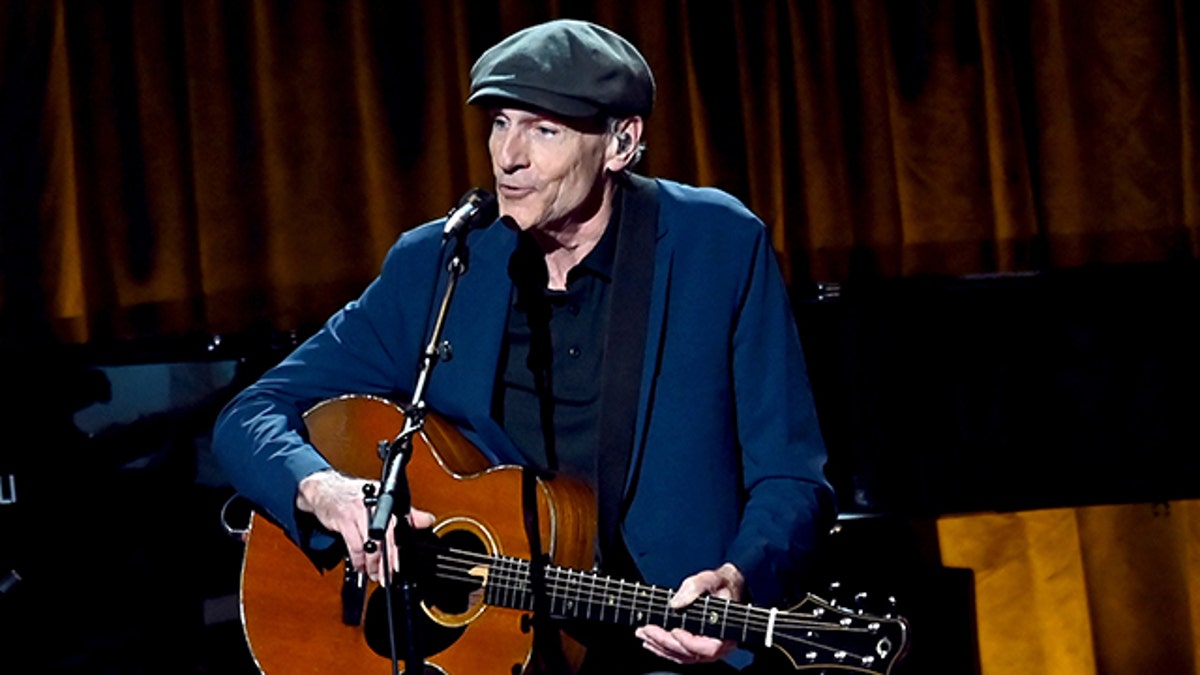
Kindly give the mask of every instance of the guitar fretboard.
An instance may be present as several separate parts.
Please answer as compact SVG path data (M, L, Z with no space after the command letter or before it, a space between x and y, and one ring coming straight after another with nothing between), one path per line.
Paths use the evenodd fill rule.
M598 575L592 572L547 565L543 570L548 614L557 619L574 619L631 626L655 624L668 629L679 627L696 634L748 643L763 644L771 622L772 612L710 596L704 596L685 609L673 609L669 605L673 590ZM485 603L526 610L534 610L535 595L532 587L531 562L519 558L497 557L490 566L485 592Z
M445 579L476 582L483 586L483 602L488 605L537 612L533 573L540 572L543 609L551 618L589 621L630 626L653 624L669 629L682 628L694 634L734 641L750 648L777 646L789 654L797 668L828 666L832 671L844 669L856 672L887 673L906 642L904 620L853 613L810 596L799 607L786 611L767 609L706 595L681 610L668 606L674 590L604 576L588 571L548 565L537 571L527 559L454 551L437 554L438 575Z

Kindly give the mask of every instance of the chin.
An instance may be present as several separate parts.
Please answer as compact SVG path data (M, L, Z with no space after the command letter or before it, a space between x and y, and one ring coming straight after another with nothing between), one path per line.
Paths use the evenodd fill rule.
M511 219L520 231L526 231L531 229L536 226L537 221L535 216L518 209L509 209L501 208L501 216Z

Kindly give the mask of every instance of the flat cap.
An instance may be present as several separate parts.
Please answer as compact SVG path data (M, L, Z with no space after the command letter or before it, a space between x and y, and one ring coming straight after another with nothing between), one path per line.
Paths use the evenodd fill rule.
M648 116L653 108L655 85L649 66L638 50L626 40L609 29L584 21L561 19L526 28L508 37L482 54L471 69L471 91L467 104L490 105L498 101L509 101L529 105L564 117L581 118L609 115L617 117Z

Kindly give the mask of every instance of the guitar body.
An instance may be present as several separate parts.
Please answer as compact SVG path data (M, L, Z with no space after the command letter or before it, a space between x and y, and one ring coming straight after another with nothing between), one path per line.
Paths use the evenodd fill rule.
M265 518L255 516L247 538L241 585L242 616L247 639L257 664L264 673L390 673L390 654L368 631L387 627L373 610L381 605L381 589L368 582L369 605L361 625L348 625L342 620L343 569L321 571L291 542L283 531ZM515 467L490 467L486 459L455 429L434 415L427 415L424 431L416 440L407 472L414 505L437 516L434 532L443 540L465 541L485 555L531 558L522 507L522 469ZM432 643L423 672L450 675L509 675L527 668L532 650L532 633L523 624L530 612L485 604L475 596L447 606L422 605ZM336 468L348 474L376 479L382 470L376 449L379 441L392 441L404 426L404 415L397 405L379 398L350 396L322 402L305 415L311 441ZM584 485L561 478L536 483L542 551L557 565L587 569L592 565L596 518L594 498ZM583 649L562 635L568 659L577 666ZM400 658L404 655L404 643L397 641Z

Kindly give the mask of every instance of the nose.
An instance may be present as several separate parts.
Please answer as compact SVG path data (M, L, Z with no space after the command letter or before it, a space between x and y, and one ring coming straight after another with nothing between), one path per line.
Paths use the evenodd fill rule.
M528 149L523 134L511 129L506 129L495 134L492 147L493 161L505 174L511 174L528 166Z

